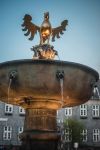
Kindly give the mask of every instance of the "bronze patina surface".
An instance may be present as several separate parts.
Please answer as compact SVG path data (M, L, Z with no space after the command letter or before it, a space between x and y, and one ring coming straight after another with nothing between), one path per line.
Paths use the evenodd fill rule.
M9 98L9 103L17 105L20 105L25 108L34 108L57 109L61 107L61 93L60 82L58 78L57 80L57 72L62 71L64 72L63 95L63 107L69 106L73 106L81 104L87 101L91 96L93 88L93 84L97 81L99 77L98 73L94 70L86 66L79 64L70 62L62 61L39 60L38 60L20 60L16 61L12 61L3 63L0 64L0 99L5 102L7 102L8 95L7 90L8 92L9 76L12 71L16 71L16 78L12 81L10 89Z
M23 35L27 36L31 35L30 36L29 40L33 40L35 35L35 33L36 35L38 31L40 35L40 45L44 44L45 43L49 44L50 37L52 37L52 41L55 41L55 38L60 38L60 34L61 36L66 29L67 24L68 26L68 20L65 20L61 22L61 25L55 28L52 28L51 24L49 20L49 12L45 12L47 13L44 13L44 19L40 27L31 22L32 21L32 17L28 14L25 15L23 19L24 21L22 25L23 29L22 30L27 32Z

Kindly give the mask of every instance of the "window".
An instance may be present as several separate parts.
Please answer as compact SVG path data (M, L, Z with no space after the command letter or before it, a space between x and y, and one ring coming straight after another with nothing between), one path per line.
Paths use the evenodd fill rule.
M68 116L72 116L72 107L67 107L69 108L65 108L65 115Z
M80 104L80 116L84 118L85 117L87 117L87 105L86 104L82 104L81 106Z
M65 130L65 141L69 142L72 141L72 137L71 134L72 136L72 131L68 128L66 129Z
M82 140L83 142L87 142L87 129L83 129L85 130L82 130L81 134L82 136Z
M93 105L92 108L92 114L93 118L98 118L100 114L100 109L99 105Z
M18 130L18 140L20 140L19 135L20 134L23 132L23 127L19 127Z
M18 130L18 132L19 134L23 132L23 127L19 127Z
M5 104L5 113L8 114L12 114L13 112L13 105L9 104Z
M21 115L25 115L25 109L21 107L19 107L19 114Z
M100 129L93 129L93 142L99 142L100 140Z
M3 139L4 140L11 140L12 131L12 127L10 126L4 126Z

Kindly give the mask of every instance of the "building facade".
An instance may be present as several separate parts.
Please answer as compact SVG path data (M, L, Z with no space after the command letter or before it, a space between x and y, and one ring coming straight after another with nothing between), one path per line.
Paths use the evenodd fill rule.
M21 142L19 138L19 134L23 131L24 123L25 110L23 108L16 106L15 106L8 104L0 102L0 146L8 145L12 145L17 146L15 145L20 145Z
M97 86L95 86L93 95L89 101L79 106L73 107L68 107L64 109L58 110L57 114L57 118L58 126L62 126L60 125L63 124L64 120L72 118L70 119L73 119L79 121L83 124L84 128L84 130L82 132L82 142L80 146L81 147L85 148L85 150L87 146L87 149L94 150L100 149L100 80L97 84ZM69 133L65 133L65 137L66 135L67 134ZM65 138L66 140L66 137Z

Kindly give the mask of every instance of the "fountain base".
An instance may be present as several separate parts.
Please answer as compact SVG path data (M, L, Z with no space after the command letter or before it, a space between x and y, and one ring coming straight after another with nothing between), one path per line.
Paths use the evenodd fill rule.
M34 150L32 149L37 150L48 150L46 149L50 150L52 149L53 150L57 150L58 141L50 140L37 140L39 141L31 139L27 139L27 141L23 141L23 143L21 147L20 146L20 150Z
M20 135L20 137L22 141L22 145L20 149L23 150L32 150L34 146L34 150L46 150L48 149L57 150L58 142L60 138L60 136L57 132L56 119L56 110L42 109L26 109L26 113L25 122L24 132Z

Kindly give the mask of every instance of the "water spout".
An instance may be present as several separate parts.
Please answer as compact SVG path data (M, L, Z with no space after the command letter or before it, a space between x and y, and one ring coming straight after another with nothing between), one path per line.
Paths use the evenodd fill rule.
M9 79L15 80L17 76L17 71L13 70L14 71L11 71L9 75Z
M63 98L63 94L64 96L63 91L63 85L64 81L63 83L64 79L64 71L57 71L56 76L57 78L60 82L61 95L61 109L63 106L63 100L64 102Z
M10 93L10 91L12 82L16 79L17 75L17 71L14 70L10 72L9 77L8 90L8 94L7 92L8 96L7 97L8 101L7 101L9 105Z

